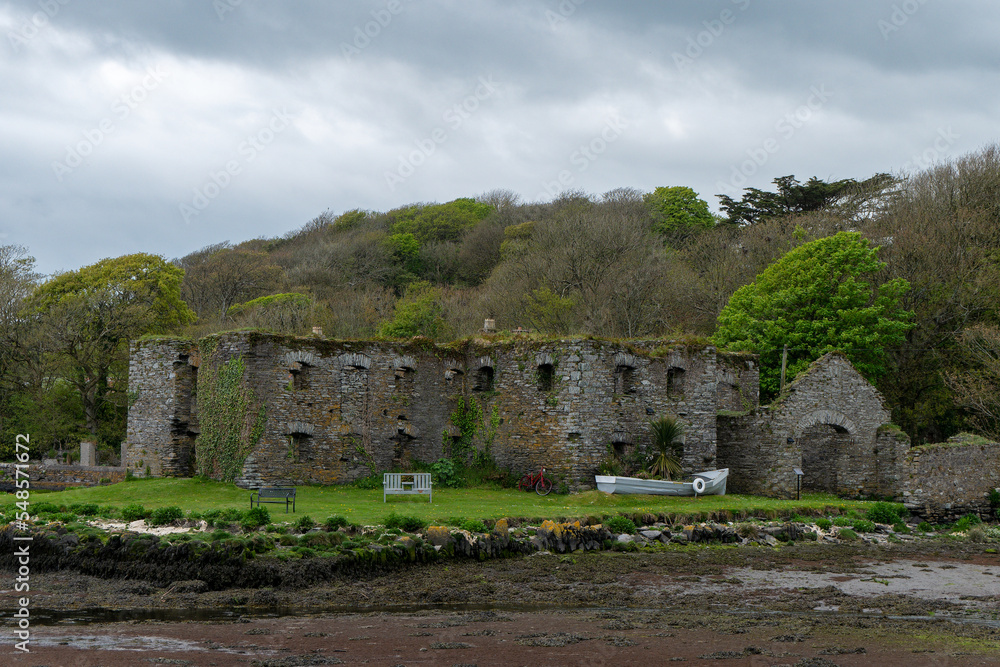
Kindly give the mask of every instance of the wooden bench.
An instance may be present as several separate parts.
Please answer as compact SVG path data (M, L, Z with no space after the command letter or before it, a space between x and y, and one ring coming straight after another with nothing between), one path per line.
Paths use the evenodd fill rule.
M384 473L384 503L388 495L427 494L430 503L432 500L432 475L428 473Z
M284 503L286 506L286 514L290 505L292 512L295 512L295 505L296 489L293 487L262 487L255 492L251 492L250 503L252 509L256 503L258 507L262 503L275 503L279 504Z

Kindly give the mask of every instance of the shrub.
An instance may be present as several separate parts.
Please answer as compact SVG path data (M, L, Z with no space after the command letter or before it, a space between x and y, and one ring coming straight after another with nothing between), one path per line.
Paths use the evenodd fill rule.
M124 506L121 510L121 516L124 521L131 522L146 518L149 514L149 513L144 506L138 503L134 503Z
M244 513L241 525L244 530L252 530L269 524L271 520L270 514L267 508L258 506L250 509Z
M634 534L637 530L637 528L633 521L627 517L619 515L614 517L608 521L608 527L611 532L615 534Z
M854 519L846 516L839 516L834 518L832 522L834 526L843 527L847 527L852 525Z
M441 458L431 466L434 484L449 487L458 487L461 483L455 463L452 459L446 458Z
M971 514L966 514L954 524L954 531L964 532L973 526L983 523L977 515Z
M301 536L299 539L298 544L302 546L317 548L325 548L331 545L331 540L327 532L314 532Z
M853 530L859 533L870 533L875 531L875 523L866 519L856 519L852 525Z
M57 513L63 510L61 507L53 503L44 501L42 502L32 503L30 507L36 514L49 513Z
M983 543L988 541L988 535L985 527L980 523L969 528L967 532L967 536L969 540L975 543Z
M486 533L486 528L481 520L469 520L462 523L460 528L471 533Z
M211 535L211 541L219 541L229 539L233 537L233 535L227 531L219 529L221 530L215 530Z
M165 525L171 523L175 520L183 517L183 510L177 506L160 507L153 510L150 516L150 525Z
M390 529L394 528L398 528L407 532L412 533L421 531L428 523L418 517L408 516L402 516L392 512L386 518L383 523L385 527Z
M858 539L857 533L853 530L849 528L844 528L839 531L838 536L839 539L849 541L854 541Z
M751 539L758 537L759 533L759 527L757 524L749 522L744 522L736 524L735 529L736 533L741 537Z
M307 532L315 527L315 521L308 515L304 515L295 522L295 528L301 532Z
M934 527L930 523L926 521L922 521L917 526L918 530L922 532L934 532Z
M821 518L816 520L815 525L825 531L829 530L833 524L831 520L827 518Z
M77 503L69 506L69 511L81 516L93 516L97 515L100 509L98 505L94 503L85 503L87 504Z
M893 524L893 529L896 533L905 534L909 534L911 531L909 527L901 521Z
M218 517L222 520L229 522L237 522L242 520L244 514L242 510L235 508L225 508Z
M899 522L905 510L902 505L892 503L884 501L878 501L868 508L866 512L866 518L870 521L883 524L894 524Z
M345 517L338 515L334 515L327 518L324 524L328 531L334 531L348 526L349 522Z

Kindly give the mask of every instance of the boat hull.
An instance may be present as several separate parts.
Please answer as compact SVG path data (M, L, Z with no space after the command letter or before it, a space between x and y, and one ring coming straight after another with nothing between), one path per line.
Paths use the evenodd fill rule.
M696 482L674 482L662 480L650 480L628 477L604 476L594 476L599 490L607 493L626 494L641 494L679 496L724 495L726 490L726 482L728 475L728 468L719 470L713 470L693 474L694 480L701 480L704 484L704 488L700 490L695 490Z

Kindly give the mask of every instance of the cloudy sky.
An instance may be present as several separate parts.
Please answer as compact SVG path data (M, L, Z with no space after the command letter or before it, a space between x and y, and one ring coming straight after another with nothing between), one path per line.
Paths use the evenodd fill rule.
M26 245L42 273L71 270L107 257L142 251L177 258L211 243L284 235L328 209L335 213L355 208L387 210L407 203L445 201L502 187L529 201L547 200L569 188L600 194L617 187L691 186L716 209L716 193L737 194L743 186L766 187L779 175L836 179L916 169L997 142L1000 113L1000 4L983 0L843 0L839 2L537 0L385 0L340 2L256 0L0 0L0 243Z

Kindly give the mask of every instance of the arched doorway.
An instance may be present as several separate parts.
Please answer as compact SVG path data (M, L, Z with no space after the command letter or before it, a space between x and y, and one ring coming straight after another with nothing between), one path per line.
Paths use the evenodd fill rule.
M818 492L838 493L843 482L842 478L847 469L848 458L854 447L855 434L857 430L853 423L842 414L828 411L821 411L810 415L799 423L797 442L801 451L803 476L802 481L803 490Z

